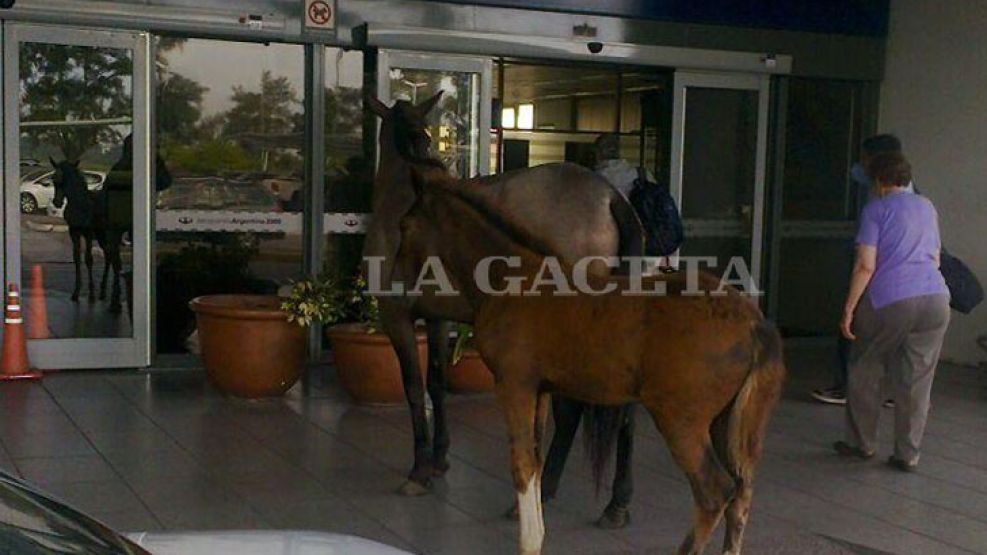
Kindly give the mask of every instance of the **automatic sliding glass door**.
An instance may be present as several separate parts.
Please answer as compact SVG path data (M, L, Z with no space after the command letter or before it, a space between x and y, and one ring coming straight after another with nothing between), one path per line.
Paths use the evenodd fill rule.
M686 237L680 255L716 257L717 262L710 270L720 273L727 269L731 258L743 258L755 284L761 287L768 106L769 77L754 75L675 72L671 188L680 203Z
M489 173L491 111L492 59L387 51L381 51L379 56L378 97L388 105L399 99L418 104L442 90L443 97L438 106L430 112L428 120L435 153L447 166L452 174L464 178Z
M150 337L148 231L149 227L148 36L143 33L87 31L55 27L7 24L4 31L5 209L5 281L21 284L32 362L40 368L95 368L148 366Z

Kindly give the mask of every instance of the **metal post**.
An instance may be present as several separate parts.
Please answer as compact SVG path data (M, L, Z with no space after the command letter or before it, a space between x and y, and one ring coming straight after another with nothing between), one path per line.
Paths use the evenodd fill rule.
M777 321L778 315L781 264L785 262L781 259L781 249L784 236L783 227L783 199L785 168L785 155L789 81L788 76L773 79L771 103L772 103L772 135L769 154L770 164L770 186L765 188L767 192L766 206L770 206L768 219L766 259L765 264L767 278L765 287L766 295L764 308L769 317Z
M324 236L325 180L325 63L326 59L325 48L322 44L306 44L305 49L305 134L304 149L305 169L303 223L303 268L306 276L316 276L321 272L323 264ZM311 360L318 360L322 351L321 326L313 325L310 332L309 343L309 352Z

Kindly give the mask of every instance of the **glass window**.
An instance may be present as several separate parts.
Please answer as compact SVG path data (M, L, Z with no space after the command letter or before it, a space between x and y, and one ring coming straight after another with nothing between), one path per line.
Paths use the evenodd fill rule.
M364 61L363 52L329 47L326 51L326 108L325 121L326 143L326 193L325 250L323 254L326 267L343 276L352 276L358 269L365 235L348 232L347 224L356 221L347 214L370 214L374 176L374 148L364 140L364 125L376 126L376 117L365 113L362 100Z
M437 106L427 116L433 151L438 158L444 162L451 173L463 178L469 178L479 173L478 160L479 134L473 132L479 117L479 74L469 72L393 67L389 73L391 98L386 101L405 100L417 105L440 91L444 93Z
M133 203L133 150L131 146L133 123L133 51L123 49L25 42L19 48L19 99L20 157L21 262L27 320L47 323L47 328L30 330L32 339L132 337L133 329L125 307L130 299L127 284L131 282ZM111 190L104 190L104 181L109 182ZM35 316L34 310L47 311Z
M849 168L856 158L859 141L859 112L856 108L860 85L852 82L794 78L790 81L786 126L785 165L783 197L783 218L797 220L853 220L856 215L856 196L850 188L854 186L849 178Z
M504 171L566 160L595 169L596 163L593 142L603 133L620 132L620 157L634 165L645 165L660 179L668 178L667 154L670 119L658 117L667 103L671 75L668 71L596 65L590 66L560 66L535 63L500 62L495 77L504 84L495 88L496 105L503 116L494 134L492 167L498 167L496 155L500 156L500 168Z
M165 166L173 177L173 186L158 195L156 205L158 271L157 304L158 349L163 352L183 351L183 342L195 323L186 301L198 295L214 293L270 293L302 272L303 147L304 127L304 49L297 45L244 43L198 39L160 38L158 45L158 87L157 92L158 166Z

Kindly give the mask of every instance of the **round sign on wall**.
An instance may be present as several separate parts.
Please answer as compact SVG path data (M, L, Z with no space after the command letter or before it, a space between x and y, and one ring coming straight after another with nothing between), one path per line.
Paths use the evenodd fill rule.
M306 27L310 29L331 30L335 28L335 8L333 0L306 0L305 15L305 21Z

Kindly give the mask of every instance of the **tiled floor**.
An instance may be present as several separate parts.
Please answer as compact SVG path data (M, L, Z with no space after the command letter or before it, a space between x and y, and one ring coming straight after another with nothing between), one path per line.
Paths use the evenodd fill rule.
M490 396L451 398L454 467L431 496L409 499L394 495L411 460L410 426L404 408L363 408L350 405L330 381L296 388L285 399L255 402L226 398L212 391L199 371L137 373L66 373L47 377L42 384L0 384L0 464L122 530L271 528L329 530L360 535L420 553L471 554L515 552L516 525L500 516L513 500L508 474L506 441L498 407ZM875 462L847 462L830 453L829 443L841 435L842 410L808 402L806 390L825 383L830 356L812 349L790 351L788 392L772 423L766 458L761 468L748 540L748 553L987 553L987 377L975 370L943 366L937 381L923 460L917 473L904 475ZM690 502L687 487L652 426L642 421L635 454L636 490L631 527L621 531L599 531L590 525L607 499L595 497L579 450L574 450L559 498L546 508L547 554L671 553L688 526Z

